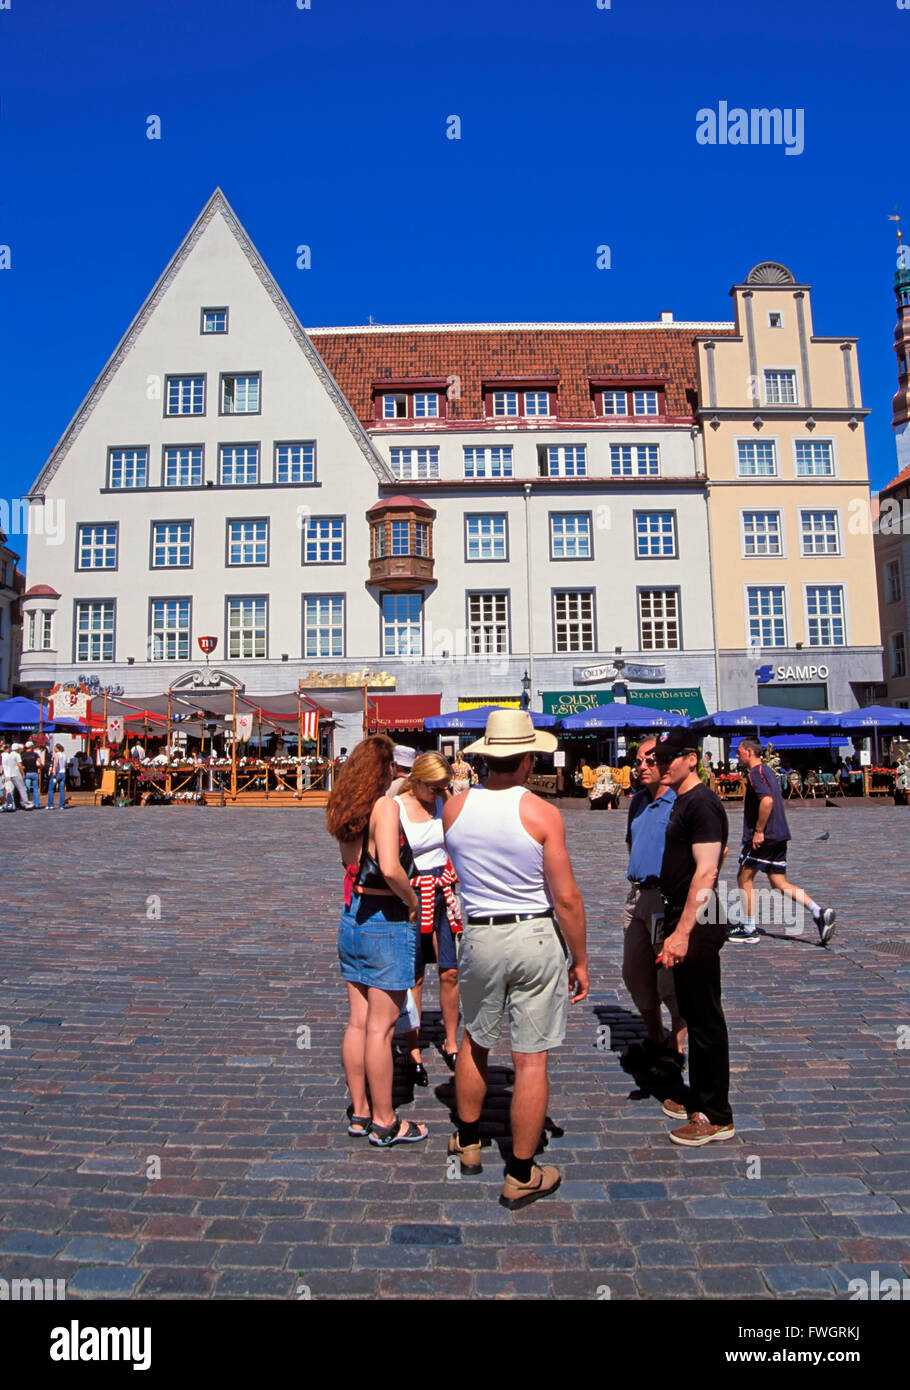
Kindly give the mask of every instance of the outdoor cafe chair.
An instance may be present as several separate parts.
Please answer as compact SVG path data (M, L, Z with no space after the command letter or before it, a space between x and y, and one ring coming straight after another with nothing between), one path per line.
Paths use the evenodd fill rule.
M114 797L116 794L117 774L115 769L106 769L102 771L101 786L93 792L93 805L95 805L106 796Z
M846 792L843 783L843 769L838 769L827 785L827 793L829 797L841 796L846 798Z
M788 783L789 789L787 799L791 799L795 794L800 799L804 799L802 788L802 780L799 773L795 771L791 771L788 775Z
M820 781L818 773L811 769L806 776L806 796L810 796L814 799L820 790L824 790L823 784Z

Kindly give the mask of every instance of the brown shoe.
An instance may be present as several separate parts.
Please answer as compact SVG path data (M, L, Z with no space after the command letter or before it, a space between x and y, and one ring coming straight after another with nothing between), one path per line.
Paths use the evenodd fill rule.
M458 1132L448 1137L448 1155L459 1157L461 1174L466 1176L477 1175L482 1172L481 1153L481 1142L460 1147L458 1143Z
M500 1204L511 1210L519 1209L541 1198L551 1195L560 1186L561 1178L558 1169L552 1166L539 1167L532 1163L531 1177L529 1183L520 1183L513 1177L507 1174L499 1200Z
M663 1101L662 1107L662 1111L668 1118L676 1120L684 1120L688 1119L688 1112L685 1106L670 1099Z
M691 1115L689 1124L670 1132L669 1137L672 1142L680 1145L693 1147L705 1145L712 1142L728 1140L734 1138L735 1132L733 1122L720 1126L709 1121L705 1115L699 1112L695 1112Z

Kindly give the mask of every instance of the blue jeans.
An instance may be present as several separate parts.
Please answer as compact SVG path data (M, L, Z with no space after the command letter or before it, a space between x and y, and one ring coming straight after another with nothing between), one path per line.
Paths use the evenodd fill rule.
M24 781L33 807L40 808L40 792L39 775L37 771L25 773Z
M48 809L53 809L54 792L59 786L59 809L64 809L65 795L65 773L61 773L56 776L52 775L49 780L48 791Z

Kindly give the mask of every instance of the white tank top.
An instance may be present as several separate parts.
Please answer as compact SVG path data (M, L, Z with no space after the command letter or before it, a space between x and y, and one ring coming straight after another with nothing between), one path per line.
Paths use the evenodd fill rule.
M445 842L458 878L468 917L547 912L552 906L543 871L543 846L532 837L521 823L519 805L526 788L520 786L494 791L481 787L470 788L460 813L445 837Z
M415 822L410 819L400 796L396 796L395 799L399 806L401 825L413 853L416 866L419 873L432 873L444 868L448 857L445 845L441 812L441 798L436 800L434 816L425 822Z

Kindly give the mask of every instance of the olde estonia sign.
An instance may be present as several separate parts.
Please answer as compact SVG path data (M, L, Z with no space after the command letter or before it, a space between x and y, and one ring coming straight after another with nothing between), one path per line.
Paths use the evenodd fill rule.
M573 668L573 683L578 684L588 684L627 680L654 681L660 682L665 680L665 667L661 665L644 665L632 663L625 663L620 667L609 664Z

